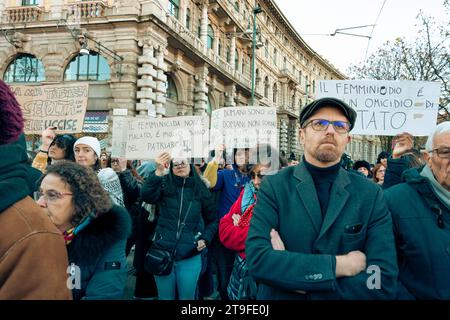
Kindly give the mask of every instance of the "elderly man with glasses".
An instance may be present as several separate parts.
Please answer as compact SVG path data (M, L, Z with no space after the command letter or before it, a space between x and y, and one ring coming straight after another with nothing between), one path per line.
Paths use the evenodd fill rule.
M450 120L438 125L429 136L426 145L424 156L426 164L423 168L412 168L403 173L404 182L386 190L385 195L393 220L398 255L399 275L399 282L398 299L414 298L419 299L450 299L450 158Z
M391 217L388 210L380 187L357 173L349 172L341 168L340 161L346 145L351 139L349 133L355 123L357 113L343 101L332 98L323 98L314 101L305 107L300 114L300 138L304 146L304 157L298 165L283 169L276 175L266 177L261 185L246 245L246 255L250 272L259 284L258 299L388 299L395 297L398 271Z

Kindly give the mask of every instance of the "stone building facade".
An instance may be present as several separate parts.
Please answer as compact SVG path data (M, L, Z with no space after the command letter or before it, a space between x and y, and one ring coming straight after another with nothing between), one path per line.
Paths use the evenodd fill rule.
M54 0L5 0L0 3L1 28L0 41L0 76L10 83L20 82L50 84L72 81L90 81L88 116L85 121L86 133L101 134L108 140L108 122L115 108L127 109L130 116L166 116L210 114L216 108L251 105L252 88L252 48L253 0L108 0L98 1ZM284 16L273 0L258 0L262 12L256 15L257 27L254 76L255 92L255 105L277 107L280 149L288 155L293 151L298 157L302 152L298 139L298 119L301 108L314 98L316 81L323 79L342 79L346 77L308 46ZM348 147L349 154L371 158L377 150L367 151L370 144L377 145L377 139L364 137ZM79 53L81 48L89 48L90 55L82 57Z

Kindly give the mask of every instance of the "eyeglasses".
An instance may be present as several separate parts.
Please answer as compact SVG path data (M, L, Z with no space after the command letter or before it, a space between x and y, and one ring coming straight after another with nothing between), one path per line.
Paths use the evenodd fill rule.
M435 153L441 158L450 159L450 148L446 147L442 147L444 148L439 148L428 151L431 153Z
M71 193L64 193L53 190L50 190L44 193L40 191L38 191L34 192L34 197L35 201L38 201L42 196L48 202L53 202L63 198L66 195L74 195Z
M266 176L260 173L251 172L251 178L254 179L257 177L260 179L262 179Z
M188 161L186 160L181 160L179 161L173 161L173 167L176 168L179 166L184 166L188 164Z
M331 121L323 119L316 119L309 121L303 128L307 127L309 124L316 131L323 131L327 130L330 124L332 124L335 131L340 134L348 133L350 130L350 123L343 121Z

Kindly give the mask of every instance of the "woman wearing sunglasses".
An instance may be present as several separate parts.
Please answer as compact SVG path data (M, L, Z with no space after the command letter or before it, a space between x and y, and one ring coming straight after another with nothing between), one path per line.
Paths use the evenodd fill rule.
M161 276L154 275L158 291L159 300L173 300L177 298L181 300L195 300L198 279L201 271L202 262L200 253L208 246L217 230L218 224L216 207L212 195L198 175L194 167L188 159L171 159L170 153L164 152L156 158L157 170L147 178L143 186L141 193L142 200L148 203L157 205L157 222L152 244L172 253L175 248L173 267L169 275Z
M48 167L47 172L42 178L39 191L34 195L38 205L44 209L63 237L67 246L70 268L68 284L72 290L74 300L85 299L122 299L127 277L127 264L125 256L125 248L127 239L130 233L130 221L128 213L122 207L113 205L108 195L100 184L94 172L78 164L67 161L63 161Z
M269 173L269 171L281 169L281 160L276 152L268 145L264 145L257 149L253 149L252 153L257 153L257 162L252 168L250 172L251 181L246 183L237 200L232 206L230 210L224 217L220 219L219 228L219 236L220 240L225 247L236 252L235 259L232 272L227 289L228 298L231 300L256 299L256 284L248 273L246 265L245 244L247 237L250 223L253 213L253 209L256 204L258 191L265 175ZM266 146L268 159L276 159L272 157L277 157L278 166L274 160L270 162L260 160L264 157L260 153Z
M45 173L47 166L55 163L60 160L66 160L75 161L73 147L76 140L74 136L68 134L60 135L56 135L55 131L55 127L50 127L43 131L41 140L42 142L40 150L34 159L32 165L35 168L39 170L43 173Z

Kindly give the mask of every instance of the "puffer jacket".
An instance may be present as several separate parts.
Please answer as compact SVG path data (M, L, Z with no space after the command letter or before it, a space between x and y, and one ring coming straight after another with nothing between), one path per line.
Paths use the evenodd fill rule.
M210 244L213 237L217 231L218 227L218 220L215 203L211 194L204 184L200 179L192 165L189 177L183 178L173 175L172 171L168 174L164 176L157 176L153 173L146 180L141 191L141 199L150 204L156 204L158 213L157 219L157 223L153 239L157 246L170 251L174 249L177 237L177 230L180 230L184 221L185 225L176 248L174 257L176 261L188 258L200 253L196 248L198 240L205 239L206 245Z

